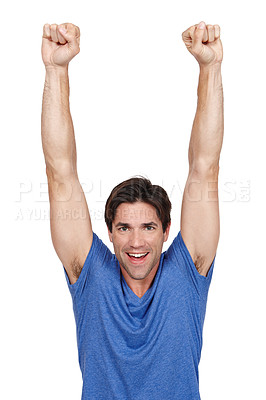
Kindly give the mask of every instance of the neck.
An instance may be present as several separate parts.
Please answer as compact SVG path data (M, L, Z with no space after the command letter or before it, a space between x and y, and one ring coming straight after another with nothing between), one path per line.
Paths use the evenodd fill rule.
M149 274L149 275L142 279L135 279L130 276L124 268L120 266L121 271L124 277L126 282L132 291L140 298L142 297L151 286L153 282L159 266L159 265L160 260L155 267L153 267Z

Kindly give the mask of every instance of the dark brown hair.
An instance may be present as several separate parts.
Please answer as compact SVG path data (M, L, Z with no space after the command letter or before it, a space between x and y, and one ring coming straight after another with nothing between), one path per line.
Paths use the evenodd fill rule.
M122 203L133 203L139 201L147 203L155 207L158 217L162 223L163 233L166 229L171 220L170 214L171 210L171 203L165 190L160 186L154 185L147 179L143 177L133 177L117 185L112 191L106 203L105 210L105 221L110 232L112 232L112 223L115 218L117 208Z

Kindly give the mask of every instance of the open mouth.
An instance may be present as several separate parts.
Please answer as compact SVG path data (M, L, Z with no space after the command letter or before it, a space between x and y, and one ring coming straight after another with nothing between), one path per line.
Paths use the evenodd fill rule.
M139 262L145 259L149 253L150 252L145 252L147 253L126 253L129 258L133 261L135 262Z

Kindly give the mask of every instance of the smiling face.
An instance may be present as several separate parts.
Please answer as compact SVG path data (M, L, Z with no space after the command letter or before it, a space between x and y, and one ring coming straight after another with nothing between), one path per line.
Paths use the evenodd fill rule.
M170 224L163 234L162 224L157 215L156 210L151 204L138 201L133 203L123 203L118 206L114 220L112 224L112 233L108 231L110 240L113 244L116 256L122 268L122 272L127 282L132 280L142 280L151 281L155 275L158 268L163 245L164 242L168 239Z

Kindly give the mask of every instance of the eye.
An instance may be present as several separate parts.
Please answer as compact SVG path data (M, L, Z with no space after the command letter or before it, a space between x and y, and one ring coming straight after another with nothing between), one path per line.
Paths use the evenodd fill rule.
M128 229L128 227L124 226L123 226L118 229L118 230L122 232L126 232Z
M149 225L144 228L148 231L151 231L155 229L153 226Z

